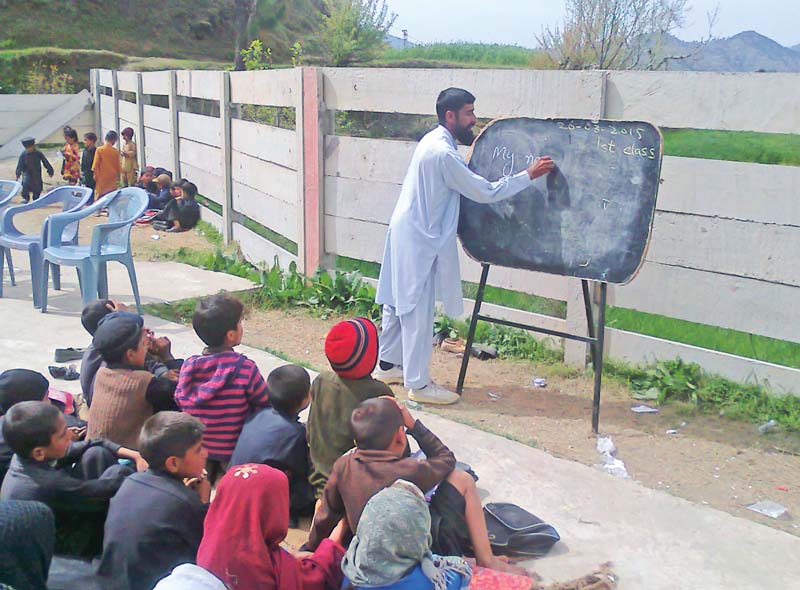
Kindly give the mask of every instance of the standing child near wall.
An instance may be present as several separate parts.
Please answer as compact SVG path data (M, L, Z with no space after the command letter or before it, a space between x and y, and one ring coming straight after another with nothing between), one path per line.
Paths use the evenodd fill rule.
M83 136L84 149L81 158L81 176L82 184L87 187L95 191L95 180L92 168L96 151L97 135L92 132L88 132Z
M122 160L121 185L124 187L135 186L137 179L138 166L137 147L133 140L134 134L134 130L130 127L126 127L121 133L124 143L121 150Z
M25 149L20 156L18 162L16 169L16 178L22 182L22 190L21 195L24 203L28 203L31 198L34 200L38 199L43 189L43 184L41 170L43 165L51 179L54 174L54 170L44 154L36 149L35 143L35 139L31 137L27 137L20 140Z
M76 185L80 177L80 159L77 132L72 128L68 126L63 129L65 144L62 153L64 159L62 170L62 178L70 185Z
M95 193L98 198L118 188L119 178L121 172L120 153L115 147L118 137L117 133L112 130L105 135L105 144L96 149L95 157L92 168L96 185Z

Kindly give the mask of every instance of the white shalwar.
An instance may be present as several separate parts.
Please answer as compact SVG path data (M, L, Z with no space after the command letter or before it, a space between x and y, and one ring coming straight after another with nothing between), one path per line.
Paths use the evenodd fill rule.
M430 381L428 368L432 351L432 339L435 299L442 300L446 315L457 317L463 314L462 294L456 234L459 217L460 195L481 203L491 203L511 197L528 187L531 182L526 170L492 183L471 171L457 150L454 138L445 127L440 126L424 136L417 146L402 186L401 193L390 221L375 302L384 305L379 359L403 367L405 386L415 389L425 387Z

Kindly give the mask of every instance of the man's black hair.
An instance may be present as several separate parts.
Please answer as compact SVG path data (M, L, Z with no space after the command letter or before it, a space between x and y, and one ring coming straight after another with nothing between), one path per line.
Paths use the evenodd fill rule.
M403 424L402 416L395 402L389 399L375 398L364 401L353 410L350 422L356 444L359 449L370 450L386 450L390 445L397 431Z
M108 307L113 305L112 301L107 299L93 301L85 306L81 315L81 323L90 335L94 335L101 319L113 311Z
M302 366L290 364L275 368L268 376L267 381L270 403L277 411L296 416L303 403L309 395L310 385L310 378L308 373Z
M88 139L96 142L97 140L97 136L93 131L92 133L91 131L84 134L84 139Z
M241 301L229 295L222 293L200 299L197 304L193 315L192 324L195 331L202 341L209 347L218 347L223 345L228 331L235 330L243 314L244 307Z
M116 142L118 139L118 135L116 131L112 130L111 130L106 133L105 137L105 141L109 141Z
M182 458L190 448L202 440L205 427L200 420L188 414L174 411L161 411L148 418L141 429L139 440L139 449L142 456L153 469L164 470L166 460L172 456Z
M192 199L196 197L198 191L197 186L193 183L187 181L181 185L181 187L185 197Z
M41 401L26 401L13 405L4 417L2 429L2 433L6 442L18 456L28 458L35 447L45 447L50 445L52 436L56 434L61 412L49 403Z
M463 89L457 88L448 88L440 92L437 99L436 110L439 123L443 126L446 122L446 111L452 111L457 112L465 105L474 103L476 99L471 93Z

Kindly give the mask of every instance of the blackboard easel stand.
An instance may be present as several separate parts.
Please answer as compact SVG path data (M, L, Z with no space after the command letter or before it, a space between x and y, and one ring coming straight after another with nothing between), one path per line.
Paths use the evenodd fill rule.
M598 433L605 325L605 312L607 292L607 283L600 281L600 296L597 325L595 326L589 288L589 281L585 279L581 280L588 327L588 336L576 335L491 317L480 314L490 264L484 263L470 323L465 352L463 358L456 389L457 393L461 394L462 392L478 320L487 322L588 343L590 347L594 373L594 391L592 413L592 429L594 433Z

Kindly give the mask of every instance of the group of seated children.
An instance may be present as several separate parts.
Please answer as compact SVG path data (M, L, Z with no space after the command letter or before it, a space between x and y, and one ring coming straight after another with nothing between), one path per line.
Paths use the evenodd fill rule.
M166 169L147 166L139 172L137 153L133 128L127 127L121 133L124 143L121 151L115 148L119 135L113 130L106 133L104 145L97 147L97 134L90 132L83 135L84 148L81 155L76 130L66 126L63 131L65 143L60 153L63 157L62 178L69 185L81 184L92 189L96 198L100 198L122 187L134 186L147 191L149 200L148 209L159 214L152 213L147 221L153 221L154 228L166 231L183 231L194 228L200 218L200 207L196 200L198 190L195 184L183 179L173 182L172 173ZM42 166L52 178L54 171L44 154L36 148L35 138L22 139L24 150L19 158L15 176L23 183L22 195L23 203L38 199L43 190Z
M89 409L87 440L73 441L61 411L46 402L48 380L34 372L16 368L0 375L1 446L14 452L0 490L1 501L34 500L48 505L55 516L56 551L98 557L97 574L106 588L144 590L188 587L247 590L267 588L294 590L360 588L430 590L481 588L471 576L485 568L508 572L515 568L493 555L475 482L469 474L457 469L454 453L392 396L389 387L371 376L378 358L378 332L370 319L358 318L337 323L325 338L325 352L331 366L311 383L307 371L296 365L279 366L264 380L255 362L233 349L242 342L243 303L228 294L205 297L196 305L192 325L207 348L181 362L172 357L168 340L155 338L140 318L108 300L89 304L81 320L93 338L83 360L81 383ZM280 545L301 516L314 515L307 542L299 551L288 551ZM509 574L507 587L531 588L532 580ZM407 434L414 438L425 456L410 455ZM298 415L310 405L307 428ZM16 544L3 540L4 551L15 551Z

